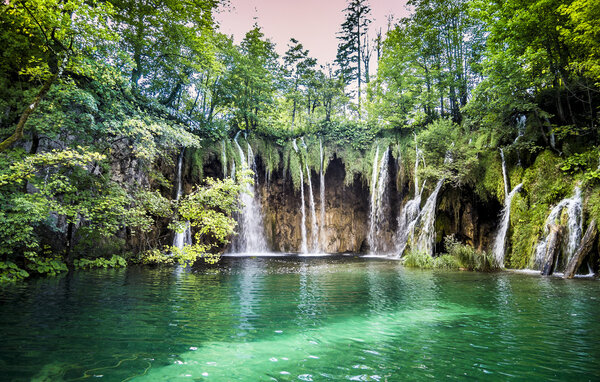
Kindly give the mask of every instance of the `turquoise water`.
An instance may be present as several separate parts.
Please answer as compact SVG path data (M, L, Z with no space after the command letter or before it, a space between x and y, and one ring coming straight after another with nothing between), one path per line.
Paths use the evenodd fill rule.
M565 280L510 273L491 274L410 270L393 261L342 257L314 258L226 258L220 268L199 270L132 268L121 270L76 272L67 276L37 280L0 289L0 381L76 381L87 380L122 381L310 381L335 380L384 381L456 379L461 380L600 380L600 337L600 283L594 280Z

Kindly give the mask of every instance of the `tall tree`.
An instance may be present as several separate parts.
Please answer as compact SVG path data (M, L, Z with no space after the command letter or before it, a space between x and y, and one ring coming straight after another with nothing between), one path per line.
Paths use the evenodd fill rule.
M274 49L274 44L266 39L259 26L255 25L253 29L247 32L235 56L227 75L222 85L228 91L234 119L233 124L239 128L249 130L256 129L273 106L275 94L278 87L279 67L277 63L277 55Z
M337 34L340 41L336 58L336 62L340 68L340 75L347 84L356 79L358 92L358 114L360 119L361 111L361 86L363 79L363 73L362 69L364 64L363 56L366 50L363 46L365 43L369 25L372 21L369 17L371 10L368 0L350 0L347 6L344 10L345 16L345 20L341 27L341 31Z
M132 86L136 90L149 96L157 97L164 105L172 107L185 86L189 85L188 79L195 73L214 63L215 56L213 11L221 1L217 0L192 0L188 1L166 0L161 1L145 0L109 0L115 8L114 20L121 36L120 44L118 50L114 52L115 58L124 72L129 72Z
M304 49L303 45L292 37L288 46L289 48L283 58L285 66L285 72L288 83L287 96L292 102L292 126L293 128L296 118L298 103L301 101L303 88L308 93L309 83L317 60L308 56L309 51Z

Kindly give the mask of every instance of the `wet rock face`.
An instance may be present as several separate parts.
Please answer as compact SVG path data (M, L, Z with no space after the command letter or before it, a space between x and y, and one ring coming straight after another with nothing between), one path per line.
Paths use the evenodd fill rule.
M320 251L330 253L365 253L369 251L367 239L369 229L370 189L366 181L357 177L349 187L344 185L345 169L341 159L335 158L329 162L325 177L325 220L323 225L320 213L321 200L319 189L319 174L313 171L311 175L318 230L315 234L318 238ZM472 190L464 189L455 189L446 183L439 194L436 212L435 236L435 253L444 252L443 241L445 236L453 234L461 241L481 250L487 250L494 238L502 206L496 201L483 202L477 198ZM271 174L267 181L261 161L257 158L257 193L261 201L267 242L271 250L278 252L299 252L302 244L301 223L302 219L300 190L295 190L289 174L285 174L281 168ZM394 253L398 215L403 205L411 196L412 185L402 175L401 170L395 160L390 160L388 189L385 195L385 216L376 233L383 244L383 252ZM307 244L310 250L312 240L310 207L309 202L309 187L306 180L304 184ZM216 176L220 170L216 158L204 164L205 173L213 172ZM425 202L427 193L425 193L421 207Z
M319 174L313 172L311 176L313 180L313 189L318 227L323 227L321 234L316 232L321 250L328 253L351 252L360 252L364 250L368 228L369 201L369 188L358 179L349 187L344 186L345 169L339 158L330 162L325 177L325 220L324 225L320 218L319 210L322 202L319 193ZM282 172L272 175L270 182L266 184L261 181L260 194L265 221L267 239L274 251L297 252L301 246L301 222L302 216L300 190L294 190L290 178L282 178ZM307 230L307 237L309 244L314 233L310 229L310 212L308 202L306 208ZM308 185L305 183L305 196L309 193Z
M436 252L441 252L444 250L443 245L443 238L448 235L454 235L461 241L479 250L485 250L491 247L494 237L502 207L497 201L491 201L485 204L477 198L472 190L463 190L455 189L445 186L441 193L436 214Z

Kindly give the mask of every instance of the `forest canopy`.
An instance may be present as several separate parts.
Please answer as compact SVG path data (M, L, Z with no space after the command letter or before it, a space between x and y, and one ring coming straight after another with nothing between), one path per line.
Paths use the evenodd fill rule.
M237 181L196 179L200 188L181 200L174 200L172 180L165 178L166 168L174 168L178 155L217 146L242 130L276 143L314 133L330 144L365 152L379 138L417 135L426 148L428 160L454 175L457 185L472 181L474 161L482 151L506 147L519 150L524 161L531 161L546 148L563 157L564 172L582 174L590 186L598 185L598 132L600 93L600 10L596 0L509 0L501 2L485 0L409 0L410 16L397 21L386 33L371 30L371 6L367 0L348 0L343 23L339 26L337 55L334 63L321 63L292 35L282 57L257 23L237 45L232 37L221 33L213 15L228 5L218 0L94 0L8 0L0 5L0 176L0 277L8 280L61 271L82 259L119 264L113 253L129 253L127 260L143 262L164 255L165 235L151 233L165 221L208 219L197 257L209 257L225 245L236 223L227 219L235 209L234 200L247 178ZM205 200L208 193L223 201L193 212L189 198ZM443 159L449 149L459 161L444 168ZM99 241L105 244L101 253L91 253Z

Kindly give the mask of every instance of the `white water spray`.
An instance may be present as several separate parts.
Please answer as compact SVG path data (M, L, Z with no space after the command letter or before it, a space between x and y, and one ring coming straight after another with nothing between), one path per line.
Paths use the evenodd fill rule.
M300 253L308 253L307 239L306 226L306 220L304 188L304 179L302 167L300 165L300 179L301 201L301 246ZM292 145L295 152L299 155L299 151L295 137L292 141Z
M427 200L421 212L413 225L412 232L413 238L411 247L417 251L433 255L434 251L435 233L435 215L438 195L446 179L442 178L438 182L434 190ZM415 241L414 237L417 227L419 234Z
M373 171L373 177L371 190L370 221L367 239L372 254L379 253L386 250L385 244L377 233L383 229L385 221L387 209L387 205L385 199L388 183L389 154L390 150L388 146L378 164L377 162L379 154L379 147L377 147Z
M319 238L319 242L323 249L324 248L323 244L325 239L325 230L324 232L325 224L325 205L326 207L325 198L325 179L324 156L324 152L321 138L319 141L320 149L320 215Z
M305 160L305 166L307 174L308 187L309 193L309 203L311 215L311 246L310 250L314 253L319 251L318 229L316 217L315 203L314 199L312 183L311 178L311 172L307 162Z
M260 201L255 195L255 184L248 184L241 194L240 199L242 203L239 221L240 231L238 236L234 239L233 244L234 251L238 252L255 253L267 252L267 246L264 231L263 219L261 209ZM234 143L238 149L242 170L251 169L254 173L254 181L257 182L256 171L256 166L253 153L250 145L247 146L248 155L247 160L242 148L238 142L239 131L234 139Z
M519 192L523 185L522 183L514 188L508 195L505 200L505 204L502 213L501 221L499 229L494 242L493 248L493 252L494 256L497 266L504 268L505 249L506 237L510 221L510 212L512 200L518 191Z
M185 224L185 230L182 232L175 232L175 234L173 242L173 246L179 249L183 249L185 245L191 245L192 243L191 230L189 220ZM182 186L182 168L184 153L185 149L183 149L180 154L178 158L177 171L177 187L176 200L179 201L183 193Z
M539 268L543 262L549 238L550 226L560 220L563 212L566 208L567 216L567 234L563 240L561 251L567 264L576 250L581 238L583 229L582 224L582 206L581 191L579 187L576 187L573 197L564 199L556 206L552 209L544 225L543 237L538 244L536 248L535 267Z
M502 169L504 185L504 195L505 199L508 197L509 193L509 188L510 188L508 176L506 166L505 160L504 153L502 148L500 148L500 153L502 161Z

